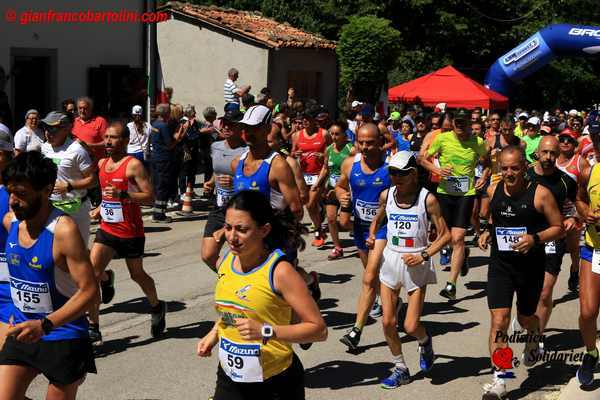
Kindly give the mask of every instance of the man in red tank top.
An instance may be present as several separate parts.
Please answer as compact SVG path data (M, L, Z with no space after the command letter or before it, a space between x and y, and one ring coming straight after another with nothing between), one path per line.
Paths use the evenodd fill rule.
M106 153L110 156L99 161L99 181L102 193L102 204L91 212L91 217L101 220L90 255L96 276L100 283L103 304L108 304L114 296L114 272L105 269L115 254L125 259L131 277L140 287L146 296L152 308L151 333L153 337L159 336L165 329L166 302L158 300L156 288L153 278L144 271L142 259L144 252L145 237L140 204L151 205L154 201L152 188L143 164L134 157L127 155L126 151L129 138L129 129L119 121L110 125L106 131L104 140ZM93 343L101 343L102 337L99 328L99 303L95 303L89 313L90 323L89 334Z
M309 189L309 197L306 206L308 212L311 220L315 228L315 238L312 243L313 246L320 247L324 245L326 237L320 226L323 220L320 207L321 193L321 189L317 184L319 174L323 166L325 152L328 145L332 143L331 137L327 131L319 127L315 119L321 110L318 106L314 106L306 110L303 116L303 125L304 129L293 134L293 139L292 154L299 159L301 168L304 178L306 184Z

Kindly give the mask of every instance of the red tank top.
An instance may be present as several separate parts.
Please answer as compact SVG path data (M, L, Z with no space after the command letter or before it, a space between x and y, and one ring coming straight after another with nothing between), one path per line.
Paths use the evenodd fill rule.
M327 146L325 139L325 129L319 128L316 134L312 137L307 137L304 128L299 134L297 145L299 150L301 150L303 153L300 159L300 163L301 169L304 174L317 175L319 174L323 166L323 157L317 157L314 153L319 153L324 154Z
M102 217L100 227L103 231L116 237L125 238L144 237L144 230L140 206L134 201L128 198L124 199L118 199L108 198L102 195L101 215ZM135 157L127 156L121 163L117 169L111 172L106 172L106 165L109 159L107 158L100 161L99 175L100 187L103 189L110 184L122 191L130 191L134 192L139 190L133 180L127 178L126 173L127 164Z
M556 165L559 169L565 173L578 183L579 178L581 174L580 165L580 161L581 155L576 153L571 158L565 165L559 165L558 160L556 161Z

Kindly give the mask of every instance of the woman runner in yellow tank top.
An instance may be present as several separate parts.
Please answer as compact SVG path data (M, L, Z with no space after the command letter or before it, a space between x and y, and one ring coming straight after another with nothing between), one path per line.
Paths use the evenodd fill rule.
M209 357L214 346L218 345L219 364L214 400L271 399L304 399L304 371L300 361L293 351L291 344L324 341L327 336L327 329L316 304L310 295L303 280L290 263L286 261L282 250L289 241L302 240L297 232L285 226L275 218L268 201L260 192L242 191L232 198L226 207L225 234L230 249L219 262L217 283L215 289L215 307L220 317L211 331L198 343L197 352L200 357ZM301 322L292 324L292 310Z

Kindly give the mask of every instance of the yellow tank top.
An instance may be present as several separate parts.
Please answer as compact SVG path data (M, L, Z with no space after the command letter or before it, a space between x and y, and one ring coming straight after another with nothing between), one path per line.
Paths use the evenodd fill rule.
M234 270L233 265L235 256L230 252L225 256L218 269L218 279L215 290L215 307L221 318L218 328L219 344L219 358L222 369L233 381L246 383L253 382L261 382L284 371L291 365L293 354L291 344L273 338L263 345L262 340L248 341L242 339L234 324L235 318L248 318L271 325L287 325L291 324L292 310L282 296L276 293L273 284L273 276L274 268L284 254L281 250L277 249L270 254L264 263L245 273Z
M600 170L595 164L592 168L587 188L588 194L590 201L589 207L591 211L600 214ZM600 226L596 225L587 225L585 236L585 244L592 247L595 249L600 249Z

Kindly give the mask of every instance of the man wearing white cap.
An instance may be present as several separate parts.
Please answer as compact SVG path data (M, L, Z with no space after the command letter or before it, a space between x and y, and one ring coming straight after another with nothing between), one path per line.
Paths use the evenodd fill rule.
M525 134L527 120L529 119L529 114L526 112L520 112L517 117L517 123L514 130L514 134L520 138L524 136Z
M531 164L535 162L534 155L536 152L539 145L541 139L540 130L540 119L534 116L528 119L525 125L525 134L522 139L526 144L526 150L525 150L527 162Z
M370 235L374 236L382 222L387 219L387 243L383 252L382 263L379 275L383 313L383 328L385 337L393 357L394 368L391 375L381 382L382 388L391 389L410 382L410 375L402 354L402 346L397 329L397 306L399 294L402 287L407 291L408 303L407 313L404 322L405 333L416 338L419 343L420 369L424 372L429 371L435 361L431 337L420 322L427 285L436 283L436 277L431 257L442 249L451 239L451 234L441 214L440 206L435 196L419 184L417 162L412 152L400 151L393 156L388 165L388 171L393 186L380 193L377 214L370 227ZM428 241L428 229L431 220L437 229L437 237L430 245Z
M133 156L144 164L149 155L149 139L151 131L151 127L143 118L143 108L139 105L134 105L131 112L132 121L126 125L130 132L130 138L127 147L127 154Z

